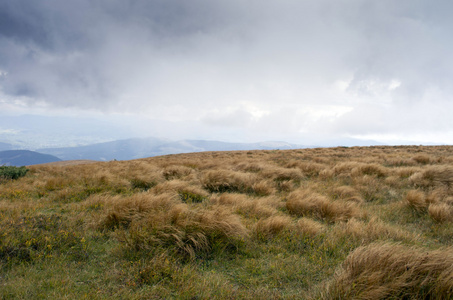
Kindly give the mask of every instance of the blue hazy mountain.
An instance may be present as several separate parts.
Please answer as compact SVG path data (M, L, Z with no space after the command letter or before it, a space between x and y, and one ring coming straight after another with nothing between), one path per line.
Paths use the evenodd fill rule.
M216 141L196 140L168 141L170 140L155 138L135 138L133 139L128 139L75 147L51 148L38 149L39 152L53 155L65 160L73 160L84 159L104 161L113 160L128 160L170 154L209 151L223 151L246 150L263 150L304 148L303 146L282 142L241 143L232 143Z
M52 155L39 153L37 152L26 150L8 150L4 151L0 151L0 165L13 166L25 166L30 165L47 163L51 162L62 161L59 158Z
M38 149L39 152L53 155L65 160L74 160L85 159L103 161L107 161L115 159L120 160L128 160L152 156L153 150L154 149L159 146L169 142L168 140L156 138L148 138L144 139L134 138L133 139L119 140L82 146L73 147L51 148Z

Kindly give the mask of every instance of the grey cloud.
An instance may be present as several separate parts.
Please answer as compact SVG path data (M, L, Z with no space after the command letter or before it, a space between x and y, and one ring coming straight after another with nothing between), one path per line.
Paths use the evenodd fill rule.
M254 117L250 113L241 109L237 109L229 112L212 112L202 118L201 121L206 124L210 126L215 126L236 127L247 127L250 123Z
M50 106L111 111L147 111L155 117L171 115L178 116L196 116L202 123L219 126L241 126L255 131L279 128L277 132L297 132L304 128L320 132L325 131L353 133L387 131L388 120L398 116L409 123L423 112L415 109L403 115L405 106L418 104L436 114L436 108L423 105L424 101L441 104L448 101L453 89L452 19L449 14L453 8L452 1L404 0L400 1L342 0L282 1L234 0L230 1L186 0L112 0L46 1L17 0L0 2L0 71L8 73L0 78L0 90L12 98L18 97L31 106L43 101ZM323 120L325 126L313 116L294 113L297 109L314 103L355 106L354 110L342 117ZM244 103L269 111L258 120L252 118ZM330 90L338 79L350 83L346 90L336 94ZM371 103L387 101L388 106L378 115L372 113L378 111ZM224 113L214 117L201 117L216 109L225 112L228 106L232 114ZM400 81L400 86L392 90L387 89L392 80Z
M8 78L2 82L5 91L10 94L30 96L33 102L33 95L55 105L89 107L104 107L110 103L115 104L118 100L118 94L131 92L128 80L135 78L138 82L146 78L151 84L165 78L165 71L159 68L172 68L173 56L189 55L188 62L191 58L192 49L198 47L198 36L203 37L226 21L224 15L229 9L224 5L214 5L209 1L109 1L53 1L39 2L21 0L13 2L5 3L0 6L3 16L0 32L0 68L8 72ZM149 89L152 96L153 86L152 85ZM23 88L28 86L26 94Z

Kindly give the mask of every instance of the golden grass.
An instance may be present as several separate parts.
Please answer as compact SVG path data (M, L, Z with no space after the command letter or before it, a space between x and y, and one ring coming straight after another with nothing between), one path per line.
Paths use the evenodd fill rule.
M299 216L313 216L317 218L331 222L348 220L353 217L358 217L361 215L359 209L356 204L347 202L331 201L326 197L309 190L299 189L289 194L286 203L286 207L290 213Z
M364 221L353 218L345 222L336 224L331 234L333 240L349 239L354 240L362 244L367 244L379 240L408 241L416 239L412 234L393 225L385 223L381 220L374 218L368 221Z
M253 198L249 196L241 194L236 194L225 193L211 197L210 202L215 205L227 206L234 212L248 217L252 217L258 219L269 217L278 213L278 209L283 205L280 199L272 196L263 198Z
M407 194L405 198L405 201L407 204L409 206L420 212L422 212L426 210L428 206L428 204L426 200L425 195L422 191L416 190L410 190Z
M451 298L453 235L453 152L450 146L423 147L415 146L388 147L387 146L263 151L205 152L146 158L141 160L31 166L25 178L0 182L0 298L88 298L225 299L444 299Z
M311 236L315 236L319 234L325 230L325 225L312 219L304 217L301 217L297 222L297 229L303 234Z
M215 171L209 171L203 174L201 180L204 188L211 192L251 192L253 188L253 184L256 182L254 174L247 174L239 172L228 170L217 170Z
M448 222L453 223L453 206L449 205L445 203L437 203L435 204L430 204L428 208L428 213L430 217L434 220L439 223L444 223Z
M421 249L386 243L379 243L358 248L347 257L341 268L327 285L321 296L324 299L451 299L453 292L453 253L446 249L428 251Z
M411 183L416 186L425 187L445 187L450 188L453 182L453 167L444 165L439 166L432 166L420 172L413 174L410 178Z
M278 234L283 231L292 229L293 223L292 219L287 216L277 215L264 219L262 219L256 223L255 232L260 238L268 239Z
M190 175L192 173L192 169L186 166L176 165L172 165L174 166L169 166L167 167L162 171L163 175L167 180L175 178L179 178Z
M135 220L139 220L146 217L147 214L151 213L159 215L169 211L174 206L179 203L175 195L169 194L164 194L157 196L147 193L143 193L124 198L120 196L104 196L102 200L105 208L104 215L100 219L100 228L113 229L117 227L128 227Z
M354 188L350 186L340 186L333 188L333 189L331 193L334 199L342 199L342 200L354 202L359 203L363 203L364 201L359 192Z
M194 259L199 255L208 255L215 247L219 247L224 250L230 247L236 248L240 242L248 237L248 231L242 223L240 219L237 215L232 214L227 210L217 208L210 210L190 210L185 204L173 205L169 210L159 212L159 214L147 214L145 218L131 223L131 227L128 234L125 234L124 239L127 246L135 250L152 251L158 246L174 249L181 255Z

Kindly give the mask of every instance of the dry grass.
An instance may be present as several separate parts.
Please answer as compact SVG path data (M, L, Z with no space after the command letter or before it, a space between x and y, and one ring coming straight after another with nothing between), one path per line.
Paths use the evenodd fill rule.
M348 220L353 217L360 217L360 210L355 204L351 203L336 201L331 201L326 197L314 192L307 190L299 189L289 194L286 203L286 207L290 213L299 216L313 216L317 218L331 222Z
M113 229L117 227L128 227L134 221L144 219L149 213L160 215L167 212L177 204L179 203L175 195L169 194L164 194L157 196L147 193L143 193L124 198L120 196L105 196L103 200L105 209L104 214L100 219L100 228Z
M328 283L320 298L327 299L451 299L453 292L453 253L446 249L428 251L421 249L385 243L383 244L375 244L358 248L347 257L341 268L335 275L332 281Z
M233 211L241 215L258 219L269 217L278 213L278 208L282 206L280 199L275 197L257 198L253 198L249 196L241 194L236 194L225 193L211 197L210 202L215 205L227 206Z
M449 223L453 222L453 204L451 200L453 199L449 194L449 189L441 188L442 189L437 188L431 192L426 196L425 193L419 190L412 190L407 193L404 203L408 206L420 213L427 213L435 222L440 223Z
M409 241L417 239L412 234L393 225L385 223L381 220L374 218L368 221L364 221L353 218L345 222L336 224L331 233L334 243L342 239L349 239L357 242L361 244L368 244L375 241L380 240L405 241Z
M331 194L334 199L342 199L342 200L354 202L359 203L363 203L364 201L359 192L354 188L350 186L339 186L341 187L336 187L332 190Z
M217 170L215 171L209 171L202 175L202 179L201 180L204 188L210 192L252 192L254 183L256 182L255 177L251 174L247 174L239 172L228 170Z
M279 215L280 216L274 216L258 221L255 227L255 232L259 238L266 239L270 238L286 230L290 230L293 226L293 222L291 218L287 216L283 216Z
M407 205L413 208L417 211L422 212L426 210L428 206L428 204L426 200L425 195L422 191L418 190L410 190L407 194L405 198L405 203L406 201Z
M453 181L453 167L449 166L441 165L443 166L432 166L420 172L413 174L410 178L411 183L416 186L425 187L444 187L451 188Z
M430 204L428 208L428 213L430 217L434 220L439 223L453 223L453 206L449 205L445 203L437 203L435 204Z
M453 236L453 152L450 146L423 147L413 146L390 147L389 146L262 151L206 152L164 156L137 160L83 164L33 165L25 177L0 183L0 299L46 298L195 299L389 299L451 299Z
M302 234L311 236L315 236L319 234L325 230L325 226L321 223L311 219L310 218L302 217L297 222L297 228Z
M230 213L229 211L218 208L211 210L190 210L185 204L173 205L168 211L162 211L158 214L147 214L145 218L132 222L131 227L128 233L124 235L124 240L127 246L134 250L148 251L152 252L157 247L162 247L174 250L178 253L191 259L201 255L209 255L212 250L219 251L238 247L242 241L248 237L248 231L242 223L238 216Z
M430 163L431 159L430 156L421 154L419 155L415 155L417 156L412 157L412 161L413 160L416 162L420 164L426 164Z
M170 179L179 178L190 175L192 173L192 169L188 167L179 165L172 165L174 166L169 166L165 168L162 172L164 177L168 180Z

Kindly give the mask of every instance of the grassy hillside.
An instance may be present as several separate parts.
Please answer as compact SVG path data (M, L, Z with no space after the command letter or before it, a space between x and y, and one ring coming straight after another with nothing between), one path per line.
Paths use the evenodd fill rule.
M26 176L16 180L3 180L0 184L0 298L135 299L295 299L453 299L453 146L415 147L369 147L263 151L212 152L166 156L130 161L117 161L77 165L43 165L31 167Z

